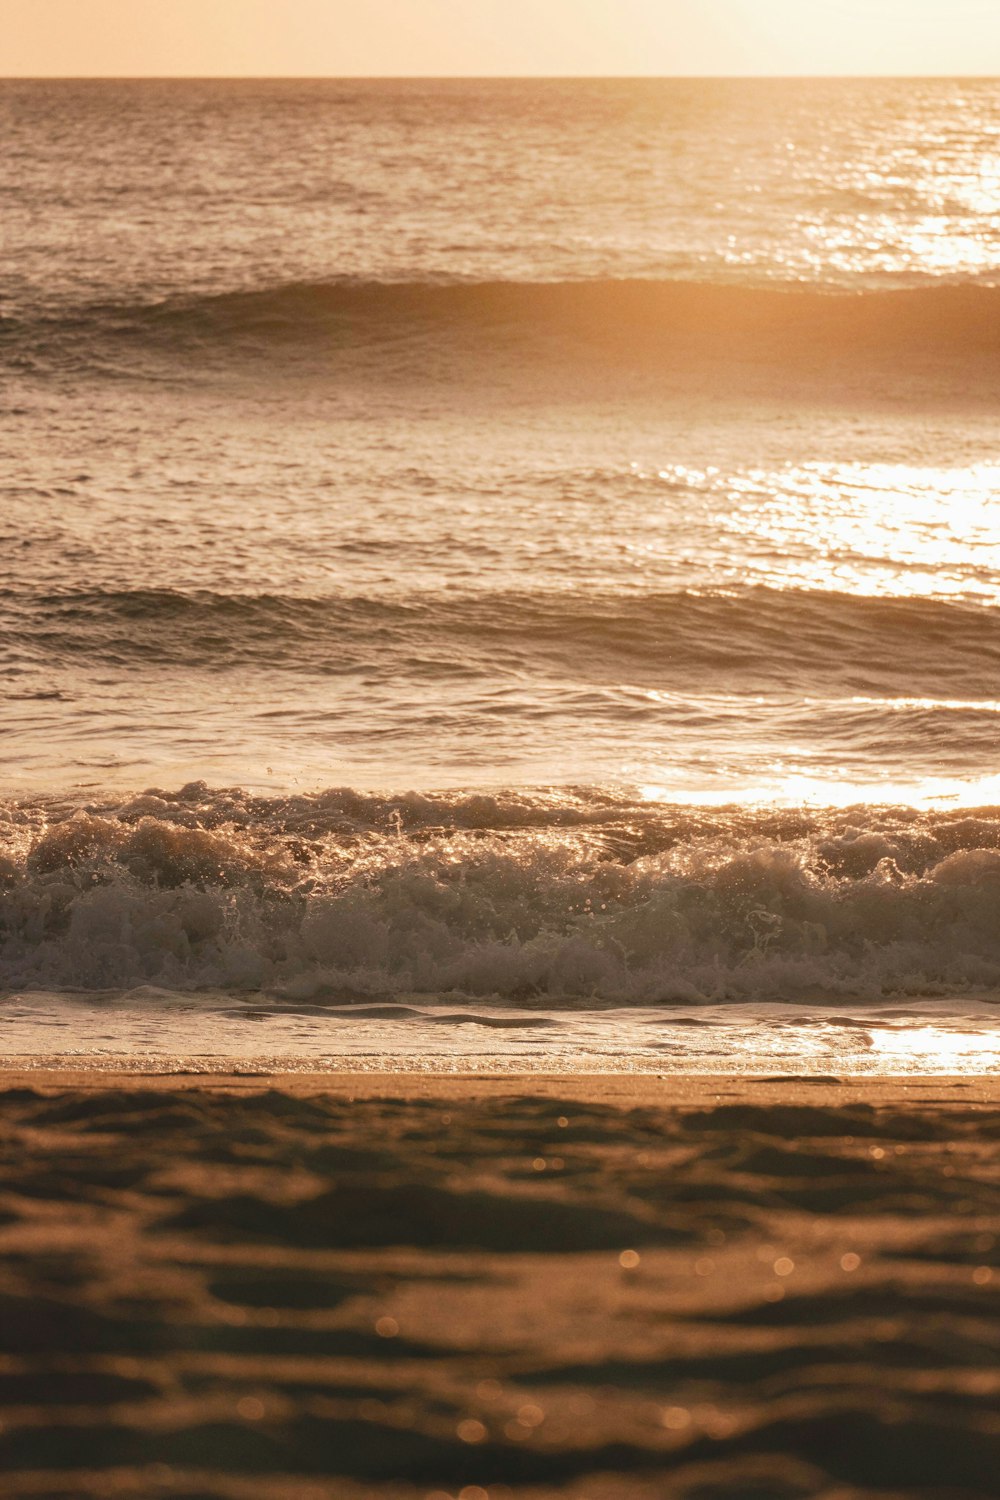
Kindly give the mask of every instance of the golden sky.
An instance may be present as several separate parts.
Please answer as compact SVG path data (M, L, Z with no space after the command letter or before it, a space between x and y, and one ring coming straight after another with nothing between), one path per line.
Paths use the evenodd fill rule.
M0 0L0 76L223 76L709 74L1000 74L1000 0Z

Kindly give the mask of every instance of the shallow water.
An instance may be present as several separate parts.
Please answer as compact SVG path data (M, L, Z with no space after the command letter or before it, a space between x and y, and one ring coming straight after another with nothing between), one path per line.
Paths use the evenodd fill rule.
M302 1004L276 996L200 993L196 998L144 987L133 992L11 994L0 1007L0 1065L14 1069L53 1068L170 1072L298 1073L311 1071L469 1073L679 1073L851 1078L869 1075L990 1075L1000 1066L996 1002L930 1001L833 1011L828 1007L775 1004L608 1009L593 1001L583 1009L492 1006L453 997L408 996L375 1004Z

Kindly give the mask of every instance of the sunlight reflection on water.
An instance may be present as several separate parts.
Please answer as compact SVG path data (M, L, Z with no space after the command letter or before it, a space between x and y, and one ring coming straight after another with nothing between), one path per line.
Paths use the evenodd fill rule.
M921 1001L902 1008L741 1004L689 1007L525 1010L443 997L430 1004L424 996L353 1006L295 1005L270 996L178 995L148 988L119 995L77 996L38 993L10 996L0 1008L0 1065L13 1068L90 1067L145 1071L308 1071L759 1074L782 1072L852 1076L877 1075L989 1074L1000 1068L1000 1008L987 1002Z
M848 808L855 806L897 806L927 810L943 808L982 808L1000 805L1000 775L994 774L968 779L941 777L927 777L912 781L892 780L861 782L833 775L828 778L795 773L777 776L772 780L739 789L725 788L710 792L687 791L671 785L650 783L639 789L645 801L723 807L737 803L751 807L775 806L779 807Z

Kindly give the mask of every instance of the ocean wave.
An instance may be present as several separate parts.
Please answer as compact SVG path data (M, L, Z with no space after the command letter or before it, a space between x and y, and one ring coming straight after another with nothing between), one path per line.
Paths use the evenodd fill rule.
M455 351L471 344L477 354L527 342L554 355L566 346L578 353L589 346L625 360L681 350L761 360L868 353L896 357L920 351L966 358L995 354L1000 343L1000 287L974 282L933 281L919 287L851 292L806 287L643 279L585 279L560 282L435 280L400 282L341 278L123 304L96 304L33 317L25 314L0 319L0 352L16 363L36 363L59 352L70 362L95 357L99 345L113 348L120 357L141 350L205 355L229 347L306 348L317 345L327 359L341 351L370 349L392 365L409 350L447 341Z
M152 791L119 803L8 802L0 813L0 982L5 988L99 989L149 984L170 990L261 990L319 1003L409 994L487 997L514 1004L701 1003L752 999L1000 994L1000 808L964 813L861 807L835 812L674 808L609 790L382 796L345 790L270 799L194 783L176 792Z
M424 677L550 666L596 679L665 685L712 672L715 686L734 681L787 692L850 691L992 699L1000 666L1000 616L982 604L922 597L888 597L752 586L719 591L591 592L572 590L409 594L399 599L340 594L319 597L164 589L32 591L0 590L0 618L7 649L36 657L218 669L240 666L323 674L384 667L404 652L409 672Z

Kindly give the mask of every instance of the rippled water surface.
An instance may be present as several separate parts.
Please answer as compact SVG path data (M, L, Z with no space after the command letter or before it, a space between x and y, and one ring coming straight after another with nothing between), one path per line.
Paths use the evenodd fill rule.
M1000 1066L1000 1038L993 1004L940 1002L874 1008L848 1015L790 1004L705 1006L695 1012L677 1008L520 1010L464 1004L391 1003L347 1006L298 1004L270 997L239 998L211 993L185 999L169 992L142 991L104 996L35 993L8 997L0 1010L0 1064L16 1069L89 1067L104 1070L265 1073L325 1071L471 1073L687 1073L852 1078L868 1075L991 1074Z
M6 294L35 307L41 290L59 304L323 280L334 274L407 280L428 275L488 280L642 276L774 282L801 278L820 285L906 284L932 277L972 279L995 274L1000 213L999 89L995 80L812 80L366 81L4 82L2 92L6 251L12 273Z
M375 1022L332 1018L323 996L418 997L417 1015L384 1030L403 1054L453 1056L420 1006L453 995L559 1017L524 1034L493 1028L488 1056L607 1056L626 1006L989 1002L998 985L1000 471L996 447L1000 256L1000 86L992 82L0 83L3 302L0 306L0 665L5 731L0 740L0 967L8 996L152 990L203 996L206 1034L242 1055L251 1032L272 1055L302 1026L302 1057L388 1044ZM901 1027L871 1023L871 1042L815 1017L800 1033L807 1054L878 1058ZM126 998L108 1012L52 1001L60 1037L72 1015L97 1049L106 1012L141 1051L147 1008ZM789 1030L741 1010L762 1056L779 1056ZM691 1058L740 1029L706 1014L685 1045ZM187 1048L176 1013L155 1002L156 1049ZM635 1014L626 1055L654 1066L657 1044ZM9 1000L7 1029L42 1024L35 1000ZM980 1036L977 1023L944 1018L940 1034Z

